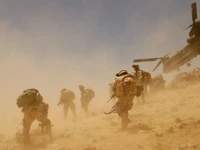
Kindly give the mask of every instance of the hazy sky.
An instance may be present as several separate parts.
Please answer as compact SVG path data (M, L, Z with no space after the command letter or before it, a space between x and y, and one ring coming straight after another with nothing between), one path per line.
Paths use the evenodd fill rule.
M16 99L25 88L37 88L45 99L50 105L50 112L60 112L60 117L62 117L62 109L57 107L61 88L65 87L74 91L76 96L75 102L78 110L82 112L80 108L80 92L77 85L82 84L95 90L96 96L93 102L90 104L97 107L89 107L95 109L107 106L106 102L109 98L108 91L108 83L112 82L116 73L122 69L126 69L132 72L132 61L136 58L162 56L169 52L177 51L185 45L189 30L185 31L183 30L192 23L190 5L194 1L190 0L85 0L0 0L0 92L0 103L1 107L0 112L1 118L6 118L7 121L3 121L6 128L8 124L13 124L13 114L18 114L19 118L15 119L16 123L21 122L21 113L16 104ZM150 63L140 63L141 68L151 72L157 62ZM194 60L192 64L198 65L200 61L200 56ZM153 75L163 72L161 66ZM198 5L200 16L200 1Z
M185 31L183 30L192 23L190 5L194 1L190 0L110 0L0 0L0 44L1 90L14 90L18 87L18 92L25 88L32 87L39 87L44 90L45 88L59 91L62 86L74 86L74 88L81 83L90 86L97 86L101 87L112 81L116 72L122 69L127 69L132 72L131 64L134 58L162 56L169 52L178 50L185 45L189 30ZM141 67L148 71L152 70L156 63L141 63Z

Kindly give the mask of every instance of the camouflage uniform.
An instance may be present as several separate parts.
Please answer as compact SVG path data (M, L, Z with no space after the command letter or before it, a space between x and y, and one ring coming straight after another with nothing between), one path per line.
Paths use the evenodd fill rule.
M84 86L80 85L79 84L79 88L81 92L81 97L80 101L81 99L81 104L84 111L87 116L88 114L88 106L92 99L94 98L95 94L90 88L85 88Z
M157 91L165 89L165 80L164 80L162 75L161 74L156 76L152 79L150 87L150 92L153 93L157 92Z
M25 145L30 143L30 138L29 133L31 126L31 125L35 119L41 123L42 129L46 129L46 133L52 138L51 123L47 116L48 114L48 103L47 105L44 101L43 103L43 99L39 92L37 90L37 95L35 95L35 103L33 103L29 105L23 106L22 111L24 115L23 122L23 136ZM34 90L32 89L27 89L30 90ZM42 130L43 132L45 131L43 130ZM19 104L18 106L20 107Z
M116 75L117 77L112 85L112 89L116 94L117 99L118 99L117 103L114 105L110 113L115 112L113 111L117 112L120 117L122 121L122 129L128 128L127 127L131 120L130 120L128 116L129 116L128 111L132 109L133 105L133 102L134 96L129 94L126 94L126 96L117 96L119 94L117 94L118 92L117 87L120 82L125 76L127 76L131 75L126 72L128 71L123 70L121 71L117 74ZM125 92L129 93L129 91L122 90ZM131 76L133 76L132 74ZM107 114L109 114L108 112Z
M141 98L144 103L145 101L145 95L146 97L148 93L147 90L147 86L148 86L144 81L144 74L142 70L140 70L138 65L134 65L132 67L135 69L135 73L134 74L136 77L137 82L136 83L139 89L141 89L143 91L141 95ZM139 96L138 99L139 101Z
M114 102L116 102L117 98L115 95L115 90L114 92L112 88L115 81L109 84L109 92L110 100L108 102L111 100Z
M73 101L75 99L75 95L74 92L70 91L72 90L62 89L61 92L60 100L58 105L62 104L64 105L63 110L64 114L64 118L66 119L68 114L69 108L70 108L73 114L74 118L76 118L76 114L75 105Z

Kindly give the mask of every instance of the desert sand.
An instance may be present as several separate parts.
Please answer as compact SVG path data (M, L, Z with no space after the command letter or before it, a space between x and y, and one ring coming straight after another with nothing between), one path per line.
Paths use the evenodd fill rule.
M62 108L52 104L50 104L49 117L52 121L54 139L52 143L48 143L44 140L40 142L43 145L34 149L69 150L137 150L185 150L200 149L200 100L200 84L196 84L186 88L173 91L164 91L160 92L155 95L148 98L145 104L137 104L137 100L134 100L134 106L130 113L131 123L127 129L123 131L120 129L121 121L117 114L106 115L102 112L109 110L114 103L114 100L107 104L105 99L99 107L94 106L94 102L102 100L96 97L90 105L90 116L86 118L79 105L80 105L78 98L76 101L78 116L77 121L73 123L71 111L70 111L68 120L64 121L62 113ZM19 149L23 147L16 143L15 136L16 132L21 132L23 126L19 125L23 116L19 109L15 107L16 114L13 110L13 116L7 116L11 113L1 113L1 149ZM33 132L39 130L37 121L32 126L32 140L35 136ZM12 111L12 108L6 108L11 111Z

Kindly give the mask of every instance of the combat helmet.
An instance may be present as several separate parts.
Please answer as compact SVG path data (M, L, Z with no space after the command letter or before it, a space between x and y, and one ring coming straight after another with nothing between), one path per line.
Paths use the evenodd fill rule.
M133 68L139 68L139 65L132 65Z
M62 93L67 90L66 88L62 88L60 92L61 93Z
M133 68L139 69L139 65L132 65L132 69Z
M120 72L116 74L117 77L128 74L129 73L125 70L121 70Z
M82 85L79 85L79 88L80 90L86 88Z

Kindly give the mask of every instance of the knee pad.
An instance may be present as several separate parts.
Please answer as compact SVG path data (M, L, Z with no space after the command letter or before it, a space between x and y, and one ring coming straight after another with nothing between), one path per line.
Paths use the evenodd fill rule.
M47 121L41 124L44 126L51 126L51 122L48 118Z
M28 125L27 126L27 122L24 118L22 121L23 128L25 128L29 130L31 125L32 124Z

